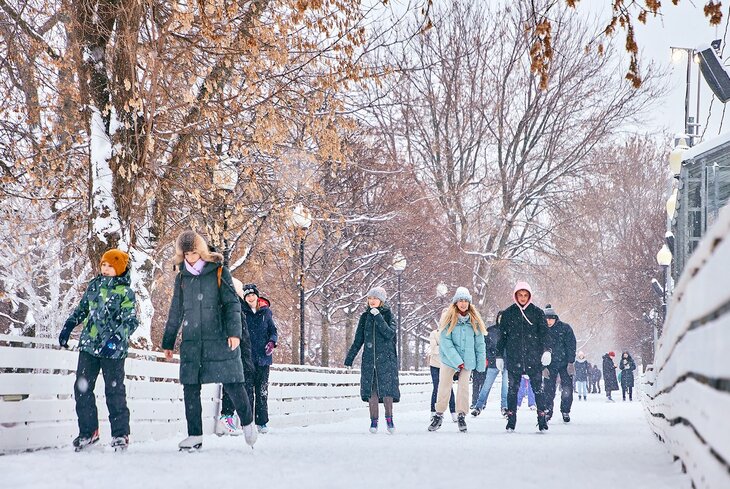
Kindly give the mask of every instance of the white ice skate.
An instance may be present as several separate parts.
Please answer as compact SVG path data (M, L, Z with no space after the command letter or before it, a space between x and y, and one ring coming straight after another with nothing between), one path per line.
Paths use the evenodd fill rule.
M178 446L180 451L193 452L200 450L202 447L203 436L189 436L180 442Z
M257 428L254 422L251 423L243 427L243 432L246 443L253 449L253 446L257 440L258 432Z
M237 428L234 421L233 416L221 415L218 421L218 425L216 431L216 436L225 436L223 435L238 436L244 433Z

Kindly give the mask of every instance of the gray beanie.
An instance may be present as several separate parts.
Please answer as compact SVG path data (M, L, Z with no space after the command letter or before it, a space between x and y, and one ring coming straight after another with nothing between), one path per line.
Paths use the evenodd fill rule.
M373 297L378 299L382 302L384 303L387 299L387 295L385 289L382 287L374 287L367 293L367 297Z
M544 312L545 314L546 319L552 318L557 319L559 318L558 314L556 313L551 304L547 304Z
M472 303L472 297L467 288L465 287L458 287L452 299L452 303L455 303L461 300L466 300L470 303Z

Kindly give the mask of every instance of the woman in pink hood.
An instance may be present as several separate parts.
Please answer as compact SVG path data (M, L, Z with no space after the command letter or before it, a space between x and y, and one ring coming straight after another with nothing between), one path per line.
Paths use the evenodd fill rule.
M535 395L538 412L538 425L540 432L548 429L542 385L541 371L551 362L550 353L546 346L547 336L547 322L543 311L532 303L532 290L528 282L517 282L513 295L514 304L505 309L497 321L502 334L496 351L505 353L504 367L508 371L509 379L507 402L507 431L514 431L516 424L517 398L521 377L524 373L529 376Z

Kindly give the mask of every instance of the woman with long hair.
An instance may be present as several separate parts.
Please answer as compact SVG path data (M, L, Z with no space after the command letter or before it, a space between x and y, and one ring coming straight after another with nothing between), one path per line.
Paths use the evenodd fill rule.
M434 431L440 429L443 419L443 414L448 404L454 376L458 374L458 383L456 399L457 421L459 430L465 433L467 429L465 417L469 407L469 380L471 371L485 372L486 366L486 351L484 337L487 333L485 324L479 313L473 305L471 295L465 287L459 287L452 300L452 304L442 317L440 327L440 343L439 350L441 361L439 385L437 397L436 412L427 430Z

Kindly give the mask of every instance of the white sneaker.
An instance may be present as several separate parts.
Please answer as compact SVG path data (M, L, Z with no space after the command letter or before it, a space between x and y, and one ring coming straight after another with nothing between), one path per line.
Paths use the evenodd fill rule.
M254 422L251 422L250 424L243 427L243 432L246 443L253 448L258 436L258 431Z
M262 424L264 425L257 425L257 429L259 433L264 434L268 433L269 431L269 429L266 424Z
M193 451L200 450L202 447L203 436L188 436L187 438L181 441L178 445L180 451Z
M218 421L219 427L217 432L220 436L224 435L237 436L241 435L242 433L236 426L234 421L233 416L221 415Z
M453 412L452 414L451 412L452 421L454 422L458 422L458 417L457 413Z

